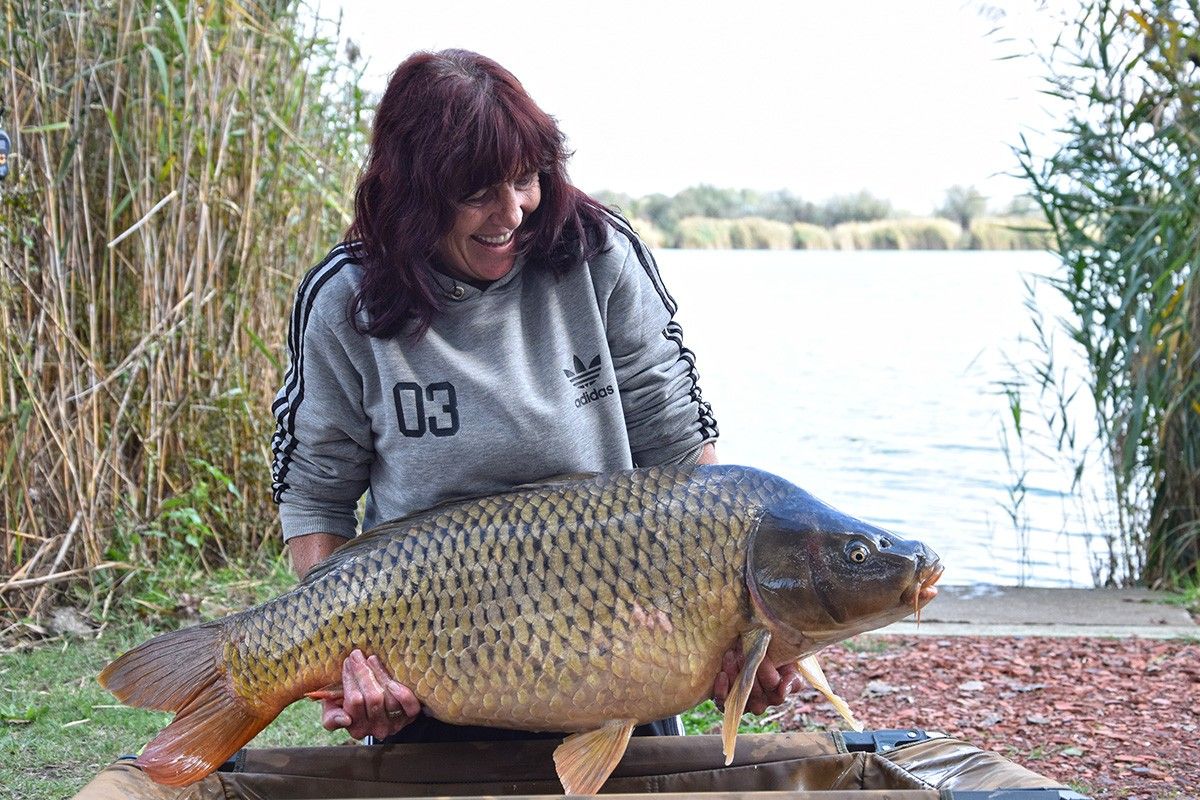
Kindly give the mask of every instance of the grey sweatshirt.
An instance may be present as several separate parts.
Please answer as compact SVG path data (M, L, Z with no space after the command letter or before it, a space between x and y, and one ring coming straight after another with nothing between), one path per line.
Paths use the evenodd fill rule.
M606 252L558 277L520 258L510 273L484 290L438 275L445 302L424 337L375 338L356 332L347 314L362 271L343 244L306 275L298 289L289 332L290 365L275 403L274 488L285 539L314 532L355 536L357 500L368 492L363 530L453 498L501 492L519 484L566 473L614 470L683 460L718 434L709 406L702 400L691 352L683 346L679 326L671 320L676 308L647 249L628 229L618 223L610 229Z

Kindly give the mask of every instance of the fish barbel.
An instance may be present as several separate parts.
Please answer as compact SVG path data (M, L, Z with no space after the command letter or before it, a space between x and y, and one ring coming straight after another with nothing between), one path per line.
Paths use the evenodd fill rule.
M746 663L728 693L723 730L727 762L732 758L737 726L764 656L779 664L806 658L828 644L901 618L932 599L942 568L931 550L837 512L781 478L743 466L708 466L691 468L659 467L536 484L493 496L451 503L376 527L341 547L289 592L260 605L209 623L160 635L119 657L100 674L100 683L128 705L176 712L176 718L145 747L135 763L160 784L185 785L209 774L271 722L288 704L340 681L342 662L355 648L377 656L397 680L411 688L428 713L446 722L574 733L554 753L557 771L567 793L596 793L620 760L634 725L680 713L708 697L726 651L741 638Z

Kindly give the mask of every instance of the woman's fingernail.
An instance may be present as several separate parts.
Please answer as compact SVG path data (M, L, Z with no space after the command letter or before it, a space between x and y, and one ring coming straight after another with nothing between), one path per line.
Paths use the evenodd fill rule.
M388 688L391 694L398 699L403 695L403 687L396 681L393 680L388 682Z

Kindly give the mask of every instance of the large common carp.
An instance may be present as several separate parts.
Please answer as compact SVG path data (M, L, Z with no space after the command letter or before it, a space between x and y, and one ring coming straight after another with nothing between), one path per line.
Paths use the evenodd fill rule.
M161 635L122 655L100 674L100 683L129 705L177 712L175 719L144 748L136 763L159 783L183 785L207 775L258 733L292 702L339 680L342 662L355 648L377 656L399 681L411 687L428 713L446 722L572 733L554 753L559 777L568 793L596 793L620 760L635 724L674 715L708 697L725 653L741 637L746 659L727 699L723 731L727 758L731 760L738 722L764 655L777 663L803 658L831 643L901 618L932 599L942 567L928 548L841 514L776 476L742 466L656 468L548 482L493 496L452 503L379 526L342 546L292 590L272 601L213 622Z

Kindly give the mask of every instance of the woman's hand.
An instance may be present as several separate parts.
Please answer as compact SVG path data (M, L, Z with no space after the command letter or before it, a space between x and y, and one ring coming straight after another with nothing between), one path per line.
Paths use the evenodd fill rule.
M322 700L322 726L331 731L345 727L352 738L361 739L369 735L382 739L399 731L409 724L421 711L420 703L411 690L398 682L388 673L377 656L366 657L356 648L343 662L342 675L342 696L341 700L328 699Z
M761 714L769 707L784 702L789 695L799 690L803 682L793 661L777 667L765 659L759 665L745 711L755 714ZM717 706L723 710L730 688L743 667L744 657L739 641L724 654L721 672L716 677L713 686L712 698Z

